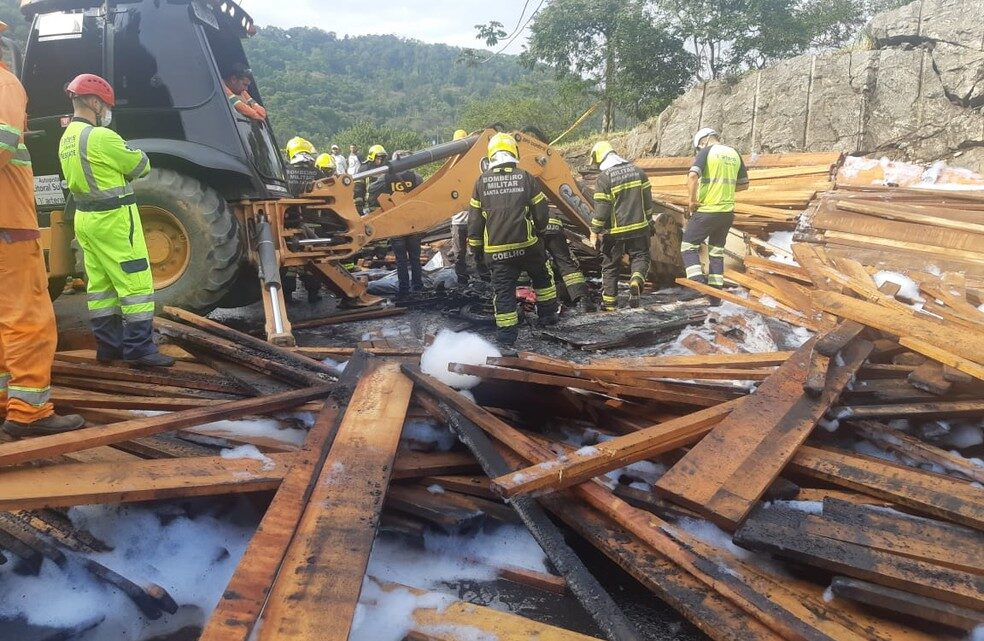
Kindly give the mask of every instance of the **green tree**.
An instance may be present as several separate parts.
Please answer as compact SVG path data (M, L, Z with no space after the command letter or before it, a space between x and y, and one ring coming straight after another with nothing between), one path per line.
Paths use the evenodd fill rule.
M698 77L708 79L737 74L748 68L759 68L788 57L814 49L842 45L852 38L870 15L873 3L895 0L733 0L725 3L715 0L650 0L650 7L699 57Z
M594 91L603 102L603 131L611 131L617 106L640 118L648 116L682 91L692 73L693 57L684 50L683 42L656 22L641 0L551 0L535 17L531 25L527 49L523 55L529 65L538 62L551 66L560 74L571 74L591 81Z

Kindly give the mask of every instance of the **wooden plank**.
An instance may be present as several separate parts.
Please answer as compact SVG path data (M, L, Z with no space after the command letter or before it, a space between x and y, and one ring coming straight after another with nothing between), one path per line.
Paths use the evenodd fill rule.
M258 641L289 639L318 639L322 641L347 641L392 466L411 396L412 383L401 373L397 361L369 365L354 392L294 538L285 556L283 567L271 589Z
M812 398L819 398L826 388L826 384L831 358L822 354L814 347L811 353L810 358L807 375L803 385L803 391Z
M947 394L952 386L951 382L946 380L943 376L943 365L935 362L926 362L908 375L907 379L912 386L935 395L940 396Z
M777 308L773 308L751 299L743 298L727 291L716 288L685 278L677 278L675 283L707 295L737 304L770 317L776 318L797 326L802 326L815 332L824 330L820 323L808 318L789 313Z
M446 489L483 498L492 499L498 498L498 494L492 490L489 477L484 476L442 475L424 477L420 479L421 484L428 486L437 485Z
M948 569L863 546L818 536L796 525L804 514L793 509L773 507L757 511L734 535L735 543L748 549L765 552L823 568L832 572L866 580L978 610L984 610L984 576Z
M212 402L209 407L195 408L167 414L130 420L107 426L87 428L65 433L26 439L10 443L0 444L0 466L17 464L131 439L203 424L219 420L229 420L252 414L260 414L288 409L309 401L327 396L333 389L326 386L292 391L272 396L247 399L222 403Z
M397 453L392 474L392 480L416 478L433 475L462 474L478 471L478 463L470 453L457 451L425 453L401 450Z
M883 307L831 292L818 291L813 293L813 300L817 306L837 316L853 320L900 337L910 337L933 345L979 364L984 363L984 336L971 336L963 331L957 331L939 323L921 318L911 311L907 313L899 312L895 310L887 311Z
M899 344L953 368L963 373L971 376L979 380L984 380L984 365L964 358L924 340L904 336L899 338Z
M708 368L714 367L737 368L758 368L782 365L795 352L789 351L776 352L703 355L681 355L596 359L582 366L586 369L628 369L652 367L685 367L696 366Z
M624 396L706 407L734 398L735 394L726 391L690 390L684 387L652 382L644 386L597 382L573 377L550 375L510 369L458 363L450 363L447 368L451 372L478 376L484 379L513 381L589 390L613 396Z
M978 553L984 548L984 534L939 521L906 515L893 511L877 510L869 506L860 506L825 498L823 514L802 514L798 527L809 534L863 546L945 567L979 575L984 574L984 556ZM942 542L958 542L963 545L951 548ZM838 507L830 508L836 503Z
M165 306L163 310L164 315L175 320L181 321L194 327L255 351L270 358L302 369L324 374L335 377L336 373L329 367L317 361L299 356L289 349L268 342L264 340L239 331L222 324L180 308L169 306ZM292 325L297 329L297 324Z
M719 424L664 475L659 480L653 489L662 496L703 514L724 528L735 529L793 456L817 423L836 400L873 348L868 341L856 341L845 350L843 364L831 367L822 394L816 399L803 394L802 387L806 378L814 340L807 343L734 412Z
M492 480L494 488L506 497L537 491L548 492L572 486L608 472L697 441L733 411L739 411L746 399L737 399L680 418L668 421L576 451Z
M984 265L984 253L962 249L948 248L920 243L838 231L825 231L824 237L844 245L862 247L882 247L892 249L900 249L933 256L944 253L949 257L958 259L978 265Z
M978 529L984 529L984 490L946 476L933 474L909 467L839 451L802 446L789 464L793 472L889 501L923 513Z
M306 329L356 321L375 319L402 314L406 312L406 308L396 307L388 307L380 309L349 312L338 314L334 314L330 316L302 321L292 324L295 329Z
M582 368L579 364L571 363L562 365L532 361L528 359L513 357L490 357L486 360L488 365L581 378L588 380L631 383L635 381L665 378L671 379L704 380L764 380L773 370L766 369L681 366L605 369L595 367L588 369Z
M956 230L962 232L969 232L984 234L984 224L963 220L956 220L941 216L936 216L923 213L916 207L877 202L838 200L836 204L838 209L854 212L876 217Z
M227 459L217 456L101 463L70 463L41 467L0 471L0 511L25 510L95 504L132 502L146 500L252 492L277 489L293 455L273 454L268 462L249 459Z
M851 406L845 408L850 412L849 417L856 419L887 418L931 418L954 417L970 417L984 415L984 400L973 400L971 401L938 401L914 403L883 405Z
M956 472L969 479L984 484L984 467L976 465L968 459L925 442L904 432L893 429L884 424L872 421L855 420L847 423L860 434L885 449L896 452L909 459L940 466L949 471Z
M277 492L274 496L222 596L204 628L198 641L246 641L250 636L260 614L270 586L273 582L282 562L284 554L312 490L314 481L327 453L337 429L340 410L331 400L319 414L302 448L298 451Z
M245 391L237 385L226 380L220 375L209 376L180 372L145 371L128 368L53 361L52 366L52 374L82 378L115 380L137 383L146 383L220 392L239 395L244 395Z
M969 632L984 621L982 613L941 601L937 599L848 577L837 576L833 578L830 587L834 596L855 601L906 618L914 617L940 625L961 629Z
M752 256L745 256L744 263L747 268L754 268L765 272L779 275L809 285L814 284L810 274L803 267L787 264Z

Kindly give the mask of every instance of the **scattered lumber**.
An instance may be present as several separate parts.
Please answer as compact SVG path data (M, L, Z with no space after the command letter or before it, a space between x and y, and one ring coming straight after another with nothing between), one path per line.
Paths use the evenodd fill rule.
M327 317L296 322L292 324L295 329L307 329L349 322L382 318L401 314L405 312L407 308L395 307L384 308L360 311L345 312L331 315Z
M858 340L845 349L843 365L831 367L821 397L812 397L802 391L814 342L809 341L767 380L728 417L719 424L660 479L655 488L661 495L703 514L726 529L734 529L744 518L791 458L857 371L872 349L871 343Z
M282 568L270 590L258 639L305 638L345 641L349 634L393 461L409 403L413 385L400 371L398 362L369 363L355 390L285 557Z

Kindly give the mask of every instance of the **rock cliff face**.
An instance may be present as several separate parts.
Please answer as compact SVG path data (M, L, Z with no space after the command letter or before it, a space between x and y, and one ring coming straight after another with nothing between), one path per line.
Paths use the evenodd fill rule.
M708 126L720 129L725 141L745 153L766 153L831 150L915 161L943 160L978 171L984 170L984 0L918 0L898 9L877 15L869 25L865 43L849 50L799 56L736 79L705 82L684 94L657 117L612 140L618 149L630 158L652 155L687 155L692 153L691 137L698 128Z

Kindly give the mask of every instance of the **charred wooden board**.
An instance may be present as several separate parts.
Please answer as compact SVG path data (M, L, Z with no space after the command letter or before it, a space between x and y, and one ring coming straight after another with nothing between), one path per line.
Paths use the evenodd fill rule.
M720 423L657 482L655 488L662 496L703 514L726 529L734 529L777 477L865 360L872 349L871 342L857 340L845 350L843 363L830 367L822 394L817 398L811 398L802 392L813 352L813 341L807 343L769 378L730 415Z
M617 333L613 328L612 318L605 318L596 322L580 324L570 327L553 327L541 331L545 336L583 350L592 351L635 345L643 345L655 343L664 335L691 325L702 323L706 317L705 313L687 312L683 313L651 312L653 313L625 314L619 320Z

